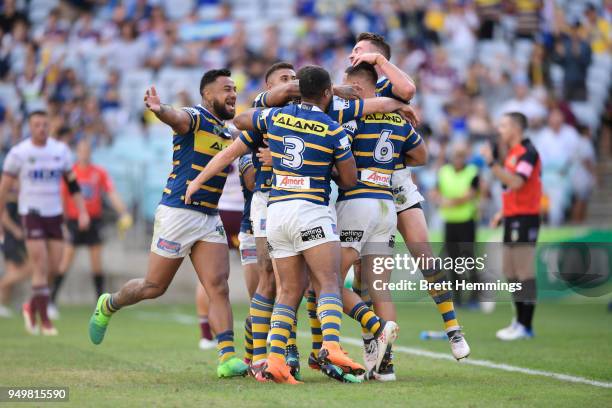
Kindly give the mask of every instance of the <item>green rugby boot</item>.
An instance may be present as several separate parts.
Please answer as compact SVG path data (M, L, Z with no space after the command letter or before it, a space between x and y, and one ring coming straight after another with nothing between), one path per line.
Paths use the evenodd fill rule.
M110 294L106 293L100 296L97 302L96 308L89 321L89 337L93 344L98 345L103 341L105 333L112 315L106 315L103 311L103 306L109 297L110 299Z
M246 364L240 359L236 357L231 357L226 361L218 364L217 371L217 376L220 378L228 378L240 376L246 376L248 369L248 365Z

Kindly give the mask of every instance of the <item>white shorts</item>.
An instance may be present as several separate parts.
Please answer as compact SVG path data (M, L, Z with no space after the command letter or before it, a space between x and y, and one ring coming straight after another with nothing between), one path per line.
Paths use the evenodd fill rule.
M258 191L253 194L251 202L250 217L252 223L253 229L253 236L256 238L266 238L267 207L268 205L269 192L264 192Z
M281 202L275 202L268 207L268 214L267 237L271 258L283 258L297 255L308 249L328 242L339 241L335 220L332 210L329 206L320 205L303 200L292 200Z
M361 255L389 255L393 253L394 241L397 221L397 217L393 201L389 200L369 198L357 198L338 202L336 206L341 244L343 248L353 248Z
M155 215L153 238L151 245L151 252L167 258L182 258L190 254L192 246L199 241L209 242L214 243L227 244L227 240L224 228L219 215L210 215L189 209L175 208L159 204L156 210Z
M257 259L255 238L253 234L243 232L239 232L238 238L239 240L239 247L241 262L242 265L255 264L257 263Z
M392 186L395 205L397 214L411 207L420 202L424 201L424 197L419 192L417 187L413 182L410 168L406 168L399 170L393 172L392 179Z

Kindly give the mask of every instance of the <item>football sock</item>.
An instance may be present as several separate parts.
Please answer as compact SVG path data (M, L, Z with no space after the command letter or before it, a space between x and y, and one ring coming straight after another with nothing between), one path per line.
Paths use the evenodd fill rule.
M245 320L245 359L250 361L253 357L253 342L252 325L252 321L249 315Z
M100 274L94 274L93 277L94 286L96 291L96 300L103 292L105 279L104 275Z
M221 333L219 333L216 337L218 345L217 343L218 356L220 363L223 363L229 359L235 356L234 339L234 333L232 330L228 330Z
M312 352L316 357L321 348L322 340L321 323L317 316L317 308L316 295L314 291L308 291L307 298L307 311L308 313L311 332L312 344Z
M384 323L364 302L360 302L347 314L361 324L362 328L366 329L370 333L377 335L383 327Z
M199 319L199 323L201 334L201 338L207 339L208 340L212 340L213 338L208 318L207 316L200 316Z
M340 333L342 312L343 310L341 298L338 294L331 293L329 294L321 294L318 301L317 314L321 323L321 329L324 342L334 342L339 343L339 339Z
M274 303L273 299L268 299L256 293L251 300L249 314L251 317L251 327L253 339L253 363L266 358L267 354L267 347L266 343L269 330L270 332L270 321L273 309Z
M285 359L286 348L290 333L295 320L295 311L291 306L278 303L273 308L270 324L271 327L270 332L271 345L270 350L270 356L274 355L279 358Z
M448 290L436 290L432 289L427 291L434 301L440 314L441 314L444 324L446 333L453 331L461 329L455 314L454 305L452 298L452 292ZM444 271L437 271L433 269L422 270L422 273L425 279L430 283L441 283L447 281L447 277Z

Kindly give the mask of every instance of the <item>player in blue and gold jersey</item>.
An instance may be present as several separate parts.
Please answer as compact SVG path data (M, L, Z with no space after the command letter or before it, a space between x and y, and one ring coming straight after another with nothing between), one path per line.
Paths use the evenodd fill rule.
M352 149L358 168L358 184L350 189L340 189L336 206L342 249L342 272L344 277L352 265L361 258L364 271L361 275L367 278L374 257L388 256L393 253L394 237L397 221L391 184L392 175L396 168L404 167L404 160L413 158L410 153L423 143L421 137L403 117L395 113L375 113L362 116L343 125L352 138ZM392 365L384 360L386 352L397 336L396 312L388 292L381 290L371 291L373 303L376 313L354 291L343 288L344 311L360 323L364 330L365 356L366 369L380 379L391 380ZM362 63L346 70L345 81L357 86L363 98L375 96L377 74L372 64ZM389 282L391 270L386 270L375 278L384 282ZM427 157L421 157L417 164L424 164ZM333 111L331 116L335 119L340 115Z
M394 172L392 179L396 211L398 219L397 226L412 256L429 258L434 256L430 245L427 224L420 202L424 200L413 180L409 166ZM391 49L389 45L381 35L366 32L359 35L349 59L353 66L363 62L374 65L379 75L376 92L380 96L390 96L403 101L410 101L416 90L414 83L410 77L389 61L391 57ZM435 292L430 293L444 322L445 330L448 336L453 356L458 360L467 357L471 351L464 338L455 314L453 301L449 291ZM425 279L434 282L443 280L443 271L431 270L422 270Z
M219 377L240 376L246 374L247 365L235 356L232 312L228 296L229 256L227 242L223 226L217 211L217 206L227 175L227 169L218 172L195 192L190 203L185 205L185 194L188 185L216 154L232 142L224 121L233 118L235 113L236 89L229 70L209 70L204 74L200 83L201 104L190 108L176 109L162 103L154 87L147 90L144 99L146 107L173 130L173 170L169 177L156 213L149 265L146 278L130 280L117 293L101 295L90 323L90 337L95 344L101 343L112 314L125 306L161 296L168 287L185 256L189 256L198 276L210 299L209 313L211 327L216 334L219 359L217 373Z

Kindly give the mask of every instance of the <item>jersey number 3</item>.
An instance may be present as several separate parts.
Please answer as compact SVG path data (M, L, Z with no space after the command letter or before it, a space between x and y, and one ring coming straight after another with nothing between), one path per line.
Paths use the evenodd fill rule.
M297 137L289 136L283 137L284 149L284 156L281 160L282 165L290 168L297 169L301 168L303 164L303 153L305 149L305 145L303 140Z
M388 163L393 160L394 146L390 139L392 131L386 129L381 132L376 145L373 156L375 160L380 163Z

